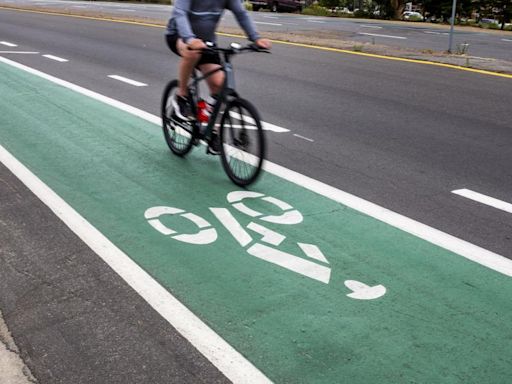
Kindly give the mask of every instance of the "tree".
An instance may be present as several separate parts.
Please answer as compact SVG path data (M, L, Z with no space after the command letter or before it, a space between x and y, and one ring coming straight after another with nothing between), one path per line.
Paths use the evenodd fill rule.
M328 8L334 8L340 6L340 0L320 0L319 2L321 6Z

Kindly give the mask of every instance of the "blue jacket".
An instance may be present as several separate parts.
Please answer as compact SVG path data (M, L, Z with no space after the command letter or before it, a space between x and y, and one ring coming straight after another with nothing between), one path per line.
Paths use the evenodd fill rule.
M176 34L186 43L191 39L198 38L204 41L216 42L215 32L221 17L225 9L231 10L234 14L238 22L251 41L255 41L260 37L256 30L252 21L240 0L175 0L173 12L168 24L166 33L171 35Z

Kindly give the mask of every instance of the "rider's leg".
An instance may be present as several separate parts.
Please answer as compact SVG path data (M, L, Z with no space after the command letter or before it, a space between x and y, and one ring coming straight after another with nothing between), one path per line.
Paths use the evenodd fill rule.
M206 79L210 90L211 95L217 95L222 89L223 84L225 75L223 71L218 71ZM204 74L208 73L222 67L218 64L210 63L200 64L199 67L200 71Z
M201 57L201 52L189 50L187 45L183 41L181 38L178 38L176 44L177 49L181 57L179 65L178 74L179 87L178 94L183 97L187 96L188 92L188 83L194 69Z

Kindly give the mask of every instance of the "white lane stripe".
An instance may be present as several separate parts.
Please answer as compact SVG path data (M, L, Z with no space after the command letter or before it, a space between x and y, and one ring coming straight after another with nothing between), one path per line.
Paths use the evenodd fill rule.
M407 39L407 37L395 36L390 35L378 34L369 33L359 32L360 35L365 35L379 37L389 38L398 39Z
M235 383L272 383L267 377L182 304L129 257L111 242L53 191L8 152L4 147L0 145L0 161L14 174L76 234L164 318L225 375L230 380ZM46 79L55 83L143 118L151 115L122 103L28 67L4 58L0 57L0 61ZM150 120L157 120L160 124L160 119L155 116Z
M512 213L512 204L506 202L483 194L467 189L460 189L452 191L452 193L462 196L480 203L502 210L509 213Z
M286 168L266 160L263 164L264 169L268 172L305 188L316 193L406 232L491 269L508 276L512 277L512 260L426 225L373 203ZM46 79L52 82L112 106L160 126L161 118L139 109L71 83L5 58L0 57L0 61Z
M279 19L279 17L275 16L263 16L264 18L273 19Z
M47 54L41 56L55 61L62 62L68 62L69 60L55 56Z
M508 39L504 38L500 40L503 40L501 41L512 42L512 39Z
M255 24L269 25L278 26L282 26L282 24L278 23L265 22L259 21L254 21Z
M4 41L0 41L0 44L8 47L18 47L18 45L8 42Z
M294 136L301 139L311 142L314 142L314 140L298 134L293 134L293 136Z
M307 20L307 22L314 23L326 23L325 21L317 20Z
M147 84L130 79L117 75L109 75L108 77L125 83L138 87L142 87L147 86Z
M365 28L381 29L384 27L372 25L360 25L360 27Z
M427 31L426 31L423 32L427 34L443 35L448 35L448 33L444 32Z
M0 51L0 54L39 54L39 52L25 51Z

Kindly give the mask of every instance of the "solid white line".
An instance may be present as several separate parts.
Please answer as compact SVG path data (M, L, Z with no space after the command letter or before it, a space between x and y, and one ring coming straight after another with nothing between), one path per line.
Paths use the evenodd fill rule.
M367 33L359 32L360 35L365 35L379 37L389 38L400 39L407 39L407 37L396 36L388 35L379 34Z
M108 77L125 83L138 87L142 87L147 86L147 84L133 80L117 75L109 75Z
M294 136L301 139L311 142L314 142L314 140L303 136L298 134L293 134L293 136Z
M483 194L467 189L460 189L452 191L452 193L456 194L481 203L504 211L512 214L512 204L506 202Z
M379 26L369 25L360 25L360 27L365 28L372 28L377 29L381 29L384 27Z
M0 54L39 54L39 52L25 51L0 51Z
M443 232L385 208L311 178L266 160L262 165L266 171L344 205L429 242L491 269L508 276L512 277L512 260L500 255ZM161 118L139 109L71 83L5 58L0 57L0 61L38 76L60 85L129 113L160 126Z
M254 21L255 24L269 25L278 26L282 26L282 24L278 23L263 22L261 21Z
M5 46L12 47L17 47L18 45L8 42L4 41L0 41L0 44Z
M47 54L41 56L43 56L43 57L60 62L68 62L69 60L55 56Z
M4 147L0 144L0 161L45 204L76 234L164 318L224 374L227 378L235 383L272 383L268 378L182 304L128 256L118 248L36 176L8 152ZM4 58L0 57L0 61L44 78L58 84L90 96L92 92ZM98 100L106 101L110 99L96 94ZM123 104L114 101L113 106ZM129 110L136 111L134 107L128 107Z
M512 39L508 39L504 38L500 40L503 40L501 41L512 42Z

